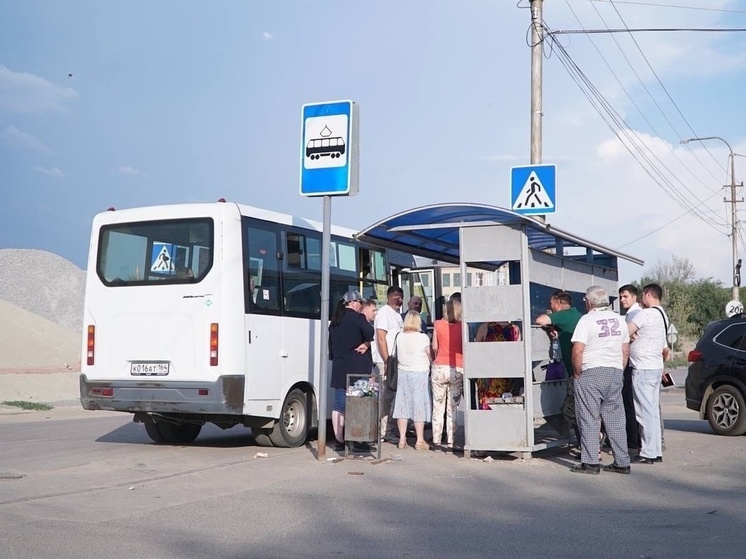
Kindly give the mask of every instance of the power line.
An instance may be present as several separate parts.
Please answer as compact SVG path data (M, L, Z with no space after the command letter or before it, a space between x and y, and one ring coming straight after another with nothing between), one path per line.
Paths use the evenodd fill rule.
M695 137L700 135L695 131L678 106L654 69L635 38L632 32L629 35L648 67L655 77L658 83L681 118L686 124L689 130ZM666 120L673 131L679 138L683 138L681 134L677 131L660 106L639 77L635 71L636 76L645 89L649 96ZM719 181L700 160L695 151L687 144L686 144L689 151L708 173L714 179ZM609 0L617 15L625 28L629 28L616 6L614 0ZM715 158L705 144L704 147L705 150L721 169L727 171L719 161ZM627 61L634 72L633 66Z
M706 224L721 233L712 223L709 219L698 213L699 207L692 204L678 193L669 180L651 160L649 156L644 150L645 146L641 139L634 133L578 66L563 46L554 38L550 36L552 44L558 53L559 60L602 119L620 140L627 139L622 144L651 179L659 185L670 198L689 213L693 213ZM640 160L645 159L645 164Z
M589 35L594 34L605 34L653 32L657 33L670 32L712 32L716 33L725 32L746 32L746 28L634 28L618 29L593 29L585 30L563 29L553 31L549 30L545 33L548 35L562 35L585 34Z
M588 38L595 50L613 76L619 86L653 132L658 137L663 137L647 117L622 82L594 40L590 36ZM676 131L672 124L646 86L632 64L616 38L612 36L614 42L637 79L671 127ZM698 196L651 150L652 155L658 162L669 174L682 187L698 202L702 203ZM666 143L667 149L690 174L696 179L701 181L678 156L668 143ZM566 4L574 16L580 26L585 29L577 14L570 4L568 0L566 0ZM604 25L608 28L608 25L595 6L592 6ZM688 203L685 207L692 207ZM706 209L712 212L711 208Z
M678 9L684 9L716 12L725 13L746 14L746 10L734 10L693 6L677 5L653 3L649 2L640 2L628 0L589 0L590 2L607 3L627 4L634 5L639 5L647 7L658 7Z
M661 230L689 214L693 211L689 210L662 225L635 239L634 240L624 244L617 247L617 249L620 249L635 243ZM705 202L719 193L715 192L710 197L705 200ZM722 234L727 236L728 235L719 231ZM740 230L739 233L740 236Z

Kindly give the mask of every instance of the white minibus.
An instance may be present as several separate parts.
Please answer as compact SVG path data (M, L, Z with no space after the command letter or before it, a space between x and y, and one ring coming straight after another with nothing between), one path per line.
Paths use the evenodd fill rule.
M94 217L88 258L80 387L82 407L89 410L111 410L132 413L136 422L143 423L150 438L159 443L189 443L195 439L206 422L225 428L240 425L250 427L257 443L264 446L295 447L303 444L319 419L318 400L320 349L321 273L322 227L316 222L221 200L216 203L170 205L106 211ZM352 231L333 227L330 250L330 307L349 289L356 288L384 303L392 265L385 250L367 247L352 239Z

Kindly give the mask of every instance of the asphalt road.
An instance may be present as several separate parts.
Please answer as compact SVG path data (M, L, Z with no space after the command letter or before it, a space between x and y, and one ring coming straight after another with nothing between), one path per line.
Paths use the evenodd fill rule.
M129 416L71 409L0 416L0 556L4 559L80 559L138 557L158 559L328 557L622 557L626 558L695 557L742 558L746 541L746 492L744 485L746 437L725 438L713 435L706 422L684 407L682 383L663 394L667 449L662 464L633 466L632 475L579 475L568 472L572 459L556 449L527 460L501 456L492 462L384 445L384 456L397 455L404 459L376 464L361 459L319 464L310 448L280 450L256 448L248 430L206 428L192 446L153 445L141 425L131 423ZM257 452L267 452L267 458L254 457Z

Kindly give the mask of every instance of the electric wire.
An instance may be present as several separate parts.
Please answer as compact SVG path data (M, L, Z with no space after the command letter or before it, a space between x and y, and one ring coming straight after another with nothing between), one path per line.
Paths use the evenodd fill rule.
M664 92L675 109L688 128L694 138L700 135L695 131L678 106L658 75L636 39L632 32L628 35L632 41L659 85ZM682 134L677 130L664 111L638 74L614 36L611 36L630 67L650 98L675 134L681 139L684 139ZM710 170L699 158L695 150L693 150L689 144L685 144L690 153L694 156L697 161L715 181L719 181ZM703 147L708 154L719 167L727 171L722 164L711 152L704 143ZM674 150L670 151L682 165L696 178L705 186L703 180L702 182L676 154ZM618 17L624 26L628 28L626 22L612 0L611 5L614 9ZM594 5L594 8L604 24L607 25L603 18Z
M722 233L708 218L700 214L697 206L690 203L679 194L668 178L654 163L646 152L648 148L636 134L632 134L629 128L620 116L577 65L564 47L549 35L553 48L558 54L558 58L592 106L614 134L618 137L625 148L650 178L678 205L700 219L705 223L720 233ZM726 224L720 222L721 226Z
M697 6L676 5L626 0L589 0L590 2L603 3L611 3L637 5L648 7L659 7L677 9L707 11L725 13L746 14L746 10L737 10L716 8L712 8Z
M599 47L590 36L588 39L607 68L616 81L618 85L652 131L656 137L662 138L662 134L655 127L645 114L641 108L624 85ZM687 186L665 163L655 152L651 151L653 157L668 173L672 178L698 202L702 204L700 197ZM665 115L643 82L616 38L611 36L620 52L637 79L654 102L661 113ZM695 174L689 168L678 156L666 141L666 148L693 177L697 178ZM568 0L566 0L566 4L580 26L585 29L580 19ZM594 9L604 25L608 28L606 22L594 5ZM711 208L704 206L707 211L714 213ZM709 188L707 192L711 192Z
M671 220L660 226L638 237L633 240L626 243L618 246L617 249L618 250L628 246L636 243L661 230L677 221L691 213L691 211L686 211ZM718 193L716 192L709 197L712 198Z

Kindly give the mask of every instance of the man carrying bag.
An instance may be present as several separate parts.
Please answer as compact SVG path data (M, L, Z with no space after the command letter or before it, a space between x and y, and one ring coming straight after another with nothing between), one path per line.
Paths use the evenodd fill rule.
M387 304L379 309L374 324L378 356L374 355L374 364L381 379L381 416L380 433L382 441L397 443L395 435L397 431L396 423L391 416L396 392L388 389L387 370L396 364L395 357L389 359L393 350L396 336L403 328L403 319L399 313L403 300L403 290L396 286L391 286L387 291Z

